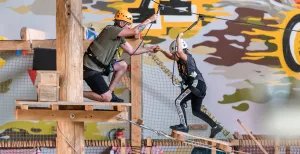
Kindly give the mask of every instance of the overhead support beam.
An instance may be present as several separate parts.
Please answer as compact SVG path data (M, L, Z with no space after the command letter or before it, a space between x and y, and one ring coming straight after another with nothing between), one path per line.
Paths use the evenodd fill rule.
M46 38L46 33L42 31L38 30L25 27L24 26L21 30L21 39L24 40L45 40Z
M11 51L20 50L30 50L30 41L28 40L4 40L0 41L0 52L2 51L13 50ZM33 40L33 47L45 48L49 48L54 49L56 48L56 40ZM88 47L92 40L84 40L83 43L84 50L82 51L85 51Z
M16 104L19 105L85 105L102 106L131 106L131 103L121 103L105 102L76 102L66 101L50 102L46 102L30 101L22 101L16 100Z

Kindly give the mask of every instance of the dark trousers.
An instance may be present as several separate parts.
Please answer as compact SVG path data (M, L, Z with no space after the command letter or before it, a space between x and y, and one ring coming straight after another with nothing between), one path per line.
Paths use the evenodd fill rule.
M199 92L197 95L191 91L192 90L188 87L183 90L182 91L180 95L176 98L175 103L176 108L179 116L180 122L182 124L186 126L187 126L187 120L186 116L185 107L187 101L191 100L192 110L192 114L197 117L201 119L207 123L212 127L214 127L217 125L216 124L208 115L201 111L201 108L202 102L206 94L206 85L203 81L199 80L195 80L191 86L193 86L199 90Z

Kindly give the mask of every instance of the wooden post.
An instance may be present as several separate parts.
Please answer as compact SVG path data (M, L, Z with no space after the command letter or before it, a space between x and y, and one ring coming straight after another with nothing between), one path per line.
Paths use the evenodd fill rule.
M290 154L290 150L291 152L290 147L290 146L286 146L286 154Z
M280 154L280 148L281 150L280 145L280 139L277 135L275 141L275 154Z
M146 154L151 154L152 144L152 142L151 137L147 137L146 142Z
M216 154L216 143L215 142L211 142L211 145L213 149L211 150L211 154Z
M81 102L83 101L83 78L82 80L83 73L82 69L83 65L83 40L81 23L82 19L82 1L78 0L56 0L56 38L57 60L57 69L60 73L60 100L64 101ZM77 122L57 121L57 138L56 143L57 147L56 152L58 154L84 154L84 122ZM73 107L66 107L69 109L74 109L74 105ZM68 11L72 9L73 15ZM75 15L78 20L78 23L74 17Z
M141 119L141 93L141 81L142 83L141 74L141 66L142 64L141 55L136 55L131 57L131 104L132 104L131 111L131 117L132 121L136 121L139 119ZM135 149L139 149L136 147L141 147L141 128L137 126L133 125L131 125L131 146L137 148ZM134 49L136 49L140 41L139 39L135 39L137 40L133 40L130 42Z
M122 154L126 154L126 146L127 148L126 144L126 140L123 136L121 139L121 148L120 153Z

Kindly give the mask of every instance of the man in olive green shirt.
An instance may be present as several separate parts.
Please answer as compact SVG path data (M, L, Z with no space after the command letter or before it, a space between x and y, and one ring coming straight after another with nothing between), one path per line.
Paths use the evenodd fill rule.
M128 11L124 10L119 10L115 16L115 24L106 26L97 37L89 46L84 56L83 63L84 75L84 79L92 91L84 91L84 97L93 100L103 102L125 102L116 96L113 91L127 69L127 63L124 61L118 61L114 60L120 46L125 52L131 55L134 54L134 55L149 52L157 52L153 50L158 46L151 46L147 48L141 48L134 53L135 49L126 41L125 37L129 36L133 36L139 34L146 26L148 24L156 20L157 16L156 14L152 15L149 19L147 19L142 23L131 29L130 26L133 22L133 17ZM109 87L106 83L102 75L108 76L110 72L114 72L112 81L111 81Z

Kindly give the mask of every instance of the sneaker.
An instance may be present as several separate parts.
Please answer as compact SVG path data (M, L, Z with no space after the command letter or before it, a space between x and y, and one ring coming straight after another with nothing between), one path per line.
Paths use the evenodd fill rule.
M114 93L113 91L112 93L112 97L111 102L124 102L124 100L120 98L117 97Z
M210 129L212 130L211 131L210 138L214 138L216 135L217 134L224 128L218 124L214 127Z
M182 125L184 124L180 124L178 125L170 126L170 129L179 131L184 132L188 132L189 131L189 127L187 126Z

